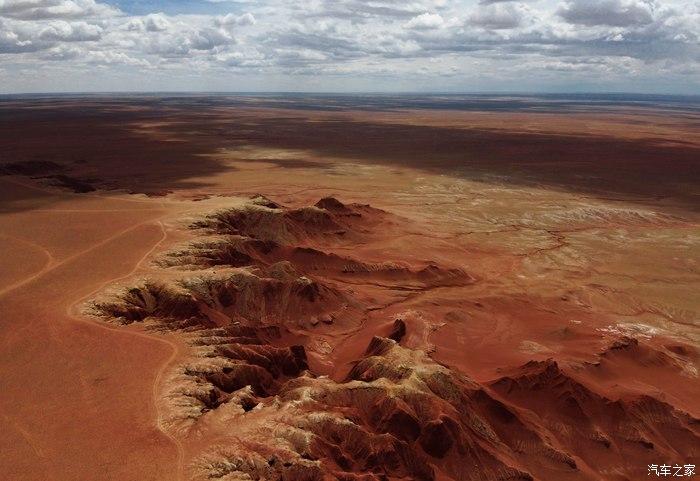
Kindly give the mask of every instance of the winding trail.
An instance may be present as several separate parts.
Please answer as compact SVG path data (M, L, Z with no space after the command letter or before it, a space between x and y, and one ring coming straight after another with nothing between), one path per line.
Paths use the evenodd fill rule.
M47 259L47 264L50 264L56 261L53 256L49 250L37 243L18 237L5 234L0 234L0 238L11 239L28 245L40 251L44 254Z
M41 277L57 268L67 264L83 255L93 251L102 246L142 226L153 222L151 219L140 223L135 224L112 235L94 244L88 248L73 254L60 261L48 264L40 271L22 280L0 290L0 297ZM154 246L152 250L146 254L151 255L153 249L158 246Z
M175 481L183 481L185 471L185 450L181 441L176 437L169 433L163 424L163 416L158 402L164 376L181 354L178 343L164 337L117 326L113 326L85 316L80 310L81 305L106 287L134 275L163 243L168 236L162 219L170 214L165 210L164 200L157 203L152 199L141 200L101 195L93 195L101 200L106 198L148 206L151 208L99 209L30 209L33 210L69 213L78 212L107 212L138 211L149 212L161 215L131 225L112 234L79 251L57 260L49 250L38 243L8 234L0 234L0 238L5 238L25 244L41 253L45 259L40 269L15 282L0 289L0 299L17 292L17 290L41 279L57 269L66 266L120 238L145 226L157 224L161 232L160 238L138 259L127 273L106 280L95 286L91 291L66 305L65 312L69 321L81 324L122 336L131 336L168 346L170 354L157 369L151 388L150 402L155 418L155 427L176 448L176 476L172 477ZM2 417L9 427L14 427L26 441L42 463L46 465L46 477L52 470L38 443L33 440L32 435L16 422L13 416L2 412ZM73 197L73 194L26 183L20 180L3 177L2 181L63 198ZM19 333L31 329L32 325L26 324L15 329L13 338ZM76 377L83 376L77 372Z
M29 276L22 280L0 289L0 297L6 291L13 290L17 286L23 285L24 282L30 280L36 276L41 276L47 272L56 264L56 260L49 250L37 243L15 236L4 234L0 234L0 239L6 239L17 242L21 244L24 244L40 252L45 258L43 265L37 270L29 274Z
M168 345L171 349L170 355L157 372L152 385L152 407L156 415L156 425L163 435L171 441L177 450L177 474L176 481L184 480L184 458L185 452L182 442L166 430L162 423L162 414L159 406L158 399L163 376L166 371L180 355L180 347L175 343L169 340L144 333L107 325L83 316L79 311L78 306L108 286L132 276L141 268L143 264L167 238L167 233L161 220L155 221L160 227L162 234L161 238L138 260L131 271L126 274L116 277L104 282L92 291L70 304L67 309L68 316L76 322L83 323L95 328L107 331L123 333Z

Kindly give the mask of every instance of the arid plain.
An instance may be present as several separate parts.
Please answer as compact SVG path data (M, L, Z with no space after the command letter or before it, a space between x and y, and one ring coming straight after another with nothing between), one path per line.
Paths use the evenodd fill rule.
M0 473L12 480L464 480L647 480L647 464L696 465L700 459L700 209L700 104L656 99L645 101L481 97L135 96L127 97L3 98L0 110Z

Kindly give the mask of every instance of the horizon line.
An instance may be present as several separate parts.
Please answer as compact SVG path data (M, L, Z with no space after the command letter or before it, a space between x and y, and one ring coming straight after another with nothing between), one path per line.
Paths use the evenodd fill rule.
M484 90L478 91L361 91L350 90L344 91L320 91L250 90L231 91L219 90L149 90L137 91L126 90L124 91L38 91L16 92L0 92L0 97L25 96L94 96L109 95L113 96L124 95L214 95L295 95L337 95L358 96L362 95L375 96L404 96L408 95L427 96L434 96L438 95L447 96L473 95L522 96L530 95L535 96L554 96L561 95L580 96L584 95L611 96L617 95L647 97L700 97L700 93L656 93L633 91L518 91L497 90L493 91Z

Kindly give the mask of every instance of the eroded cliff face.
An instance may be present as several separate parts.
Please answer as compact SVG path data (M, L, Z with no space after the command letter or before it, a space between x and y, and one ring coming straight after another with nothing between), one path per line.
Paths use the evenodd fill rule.
M664 346L616 333L589 363L575 364L539 355L525 365L503 365L497 378L476 381L461 364L437 363L432 354L440 347L431 335L443 325L435 320L438 312L447 322L470 323L469 315L459 308L479 279L461 265L443 265L394 252L388 260L368 248L377 240L400 234L407 220L367 205L345 204L334 198L324 198L311 207L291 208L257 195L244 205L215 212L192 223L193 241L161 257L159 267L164 274L100 296L91 305L89 312L113 323L136 324L181 335L189 347L185 358L170 368L158 396L163 428L185 446L187 476L193 479L314 481L339 480L568 480L639 479L638 473L646 474L646 463L685 463L697 458L700 445L700 422L660 396L640 389L621 396L606 394L594 380L625 362L651 366L680 377L698 357L693 347L670 341Z

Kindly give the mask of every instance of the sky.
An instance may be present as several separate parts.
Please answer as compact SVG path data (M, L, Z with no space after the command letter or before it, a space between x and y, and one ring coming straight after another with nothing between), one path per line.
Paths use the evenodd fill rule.
M0 0L0 93L156 91L277 92L627 92L677 94L700 94L700 0L206 0Z

